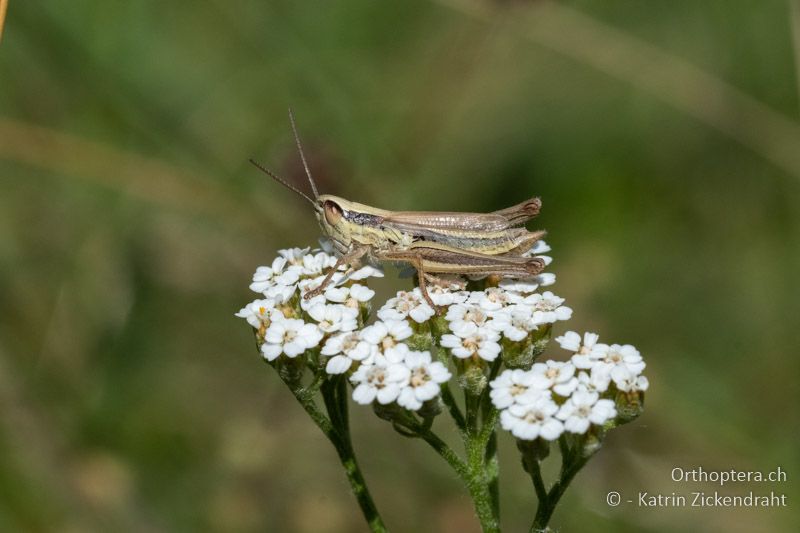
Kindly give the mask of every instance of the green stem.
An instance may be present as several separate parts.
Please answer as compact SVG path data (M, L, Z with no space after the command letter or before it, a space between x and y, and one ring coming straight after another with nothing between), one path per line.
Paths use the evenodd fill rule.
M489 491L491 499L493 514L499 522L500 514L499 474L499 461L497 445L497 434L493 430L486 448L485 460Z
M485 390L480 394L471 394L465 389L466 424L465 443L468 458L467 463L469 474L467 481L467 486L474 503L475 509L484 532L499 532L498 470L496 460L496 446L489 446L494 437L497 412L491 404L483 400L489 396Z
M480 407L480 396L472 394L465 390L465 401L466 423L466 431L469 439L473 439L478 438L478 430Z
M441 397L456 425L463 439L466 431L466 421L447 383L441 384Z
M466 483L474 504L483 532L499 532L500 530L497 512L498 507L492 495L490 475L487 471L485 459L486 455L486 442L483 442L479 435L471 434L467 447L468 457L467 467L469 471Z
M546 501L548 497L547 491L542 476L540 464L538 460L533 460L529 466L531 479L533 483L536 494L539 501L539 505L541 508L542 502Z
M486 444L482 439L480 434L472 434L467 442L468 461L464 462L447 444L432 431L418 423L404 421L404 424L414 431L416 435L426 441L440 456L446 460L467 487L474 504L483 532L499 532L499 525L495 507L487 477L484 460Z
M496 426L499 412L492 404L488 386L482 392L479 401L481 411L482 425L478 440L485 449L484 464L494 517L498 522L500 515L499 484L499 460L498 456ZM499 357L490 367L489 382L495 378L500 368L501 361Z
M453 469L462 480L467 484L469 477L469 469L467 465L452 448L432 431L429 429L419 428L417 435L430 445Z
M590 457L582 454L580 443L577 443L571 450L567 443L563 435L559 440L562 459L562 466L559 479L543 497L539 490L545 489L542 480L538 461L536 461L531 474L540 502L533 523L530 529L531 533L545 531L557 504L565 492L573 478L588 461ZM541 488L537 486L536 476L538 477Z
M320 410L314 400L314 391L295 387L289 382L284 380L297 400L323 433L334 446L360 508L372 532L377 533L385 533L387 529L373 501L364 477L357 462L351 441L348 420L346 384L342 379L323 382L320 387L329 417L325 416Z

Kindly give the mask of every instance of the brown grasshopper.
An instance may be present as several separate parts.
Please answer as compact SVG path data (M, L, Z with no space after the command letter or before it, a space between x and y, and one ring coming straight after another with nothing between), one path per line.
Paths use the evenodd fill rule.
M532 198L512 207L489 213L407 211L389 211L354 202L332 195L319 195L304 155L291 110L289 116L297 147L314 195L313 199L252 159L251 163L283 185L303 197L312 204L323 233L332 241L338 260L319 286L305 293L303 297L308 299L321 293L331 283L333 275L341 265L357 266L365 260L369 262L387 261L410 264L416 269L422 294L432 308L437 309L427 290L427 281L438 281L434 274L475 275L494 275L506 278L523 278L538 275L545 266L541 258L523 256L546 233L542 231L530 232L521 226L539 213L541 206L540 198Z

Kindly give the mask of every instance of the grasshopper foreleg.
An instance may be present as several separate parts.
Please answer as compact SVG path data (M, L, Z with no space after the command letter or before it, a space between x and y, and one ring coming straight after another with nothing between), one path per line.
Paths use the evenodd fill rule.
M345 264L350 264L359 260L368 252L369 247L365 246L361 246L352 249L338 258L336 263L328 273L319 286L306 292L302 297L307 300L318 295L323 293L323 292L331 282L334 275L338 270L339 267Z

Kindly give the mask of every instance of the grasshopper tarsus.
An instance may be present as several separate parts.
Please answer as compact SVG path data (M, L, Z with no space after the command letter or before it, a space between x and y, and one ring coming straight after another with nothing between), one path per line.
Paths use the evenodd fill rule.
M306 293L302 295L302 298L307 301L316 296L322 293L321 292L321 291L317 289L313 289L306 292Z

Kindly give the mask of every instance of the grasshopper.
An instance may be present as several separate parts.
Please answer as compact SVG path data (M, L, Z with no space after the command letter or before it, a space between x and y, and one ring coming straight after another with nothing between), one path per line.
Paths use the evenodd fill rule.
M538 275L546 266L541 258L524 256L545 234L544 230L531 232L521 226L540 212L541 200L535 197L508 208L488 213L410 211L391 211L368 206L333 195L319 194L305 157L291 110L289 116L297 148L313 193L313 199L252 159L251 163L274 179L312 204L323 234L331 240L338 258L336 264L319 285L302 296L307 299L322 293L331 282L334 274L341 265L349 265L352 269L365 261L372 263L386 261L409 264L416 269L419 287L426 301L433 309L438 310L427 291L427 282L441 281L433 274L469 275L473 276L492 275L504 278L524 278Z

